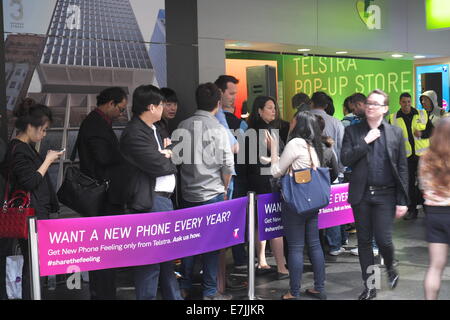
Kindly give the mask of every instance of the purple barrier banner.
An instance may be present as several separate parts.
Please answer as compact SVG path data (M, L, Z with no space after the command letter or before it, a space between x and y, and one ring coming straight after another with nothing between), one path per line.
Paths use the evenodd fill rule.
M283 227L281 221L281 202L282 202L280 193L272 193L268 194L263 194L257 195L258 230L259 238L260 241L273 239L284 235L283 231Z
M191 208L165 212L82 218L46 220L37 221L40 272L41 276L70 273L74 270L84 271L153 264L221 249L245 242L246 213L248 198L244 197L237 199Z
M283 227L281 221L281 197L280 193L273 193L269 194L257 195L258 215L258 222L259 240L269 240L278 237L283 236ZM329 205L319 211L318 225L319 229L323 229L354 222L353 212L350 205L347 201L348 197L348 183L331 186L330 201Z

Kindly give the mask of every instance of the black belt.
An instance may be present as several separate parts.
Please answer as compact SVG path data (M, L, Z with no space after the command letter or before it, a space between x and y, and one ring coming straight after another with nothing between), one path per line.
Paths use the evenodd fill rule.
M371 191L376 191L385 190L393 188L396 188L393 186L368 186L368 190Z
M159 192L155 191L155 194L162 197L167 198L171 199L169 198L171 198L173 193L167 192Z

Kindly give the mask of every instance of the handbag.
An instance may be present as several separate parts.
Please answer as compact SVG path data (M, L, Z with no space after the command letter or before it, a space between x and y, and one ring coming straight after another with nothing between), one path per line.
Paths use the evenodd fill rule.
M78 142L78 137L70 158L72 164L66 168L63 182L57 193L58 199L61 203L85 217L97 216L103 209L106 199L109 181L98 181L82 173L73 163L75 159Z
M11 200L8 200L8 183L5 194L5 199L3 207L0 211L0 238L11 238L28 239L28 217L31 217L35 215L35 209L29 207L30 203L30 193L20 190L15 191L11 196Z
M304 214L317 211L329 204L330 194L331 189L330 182L329 168L318 167L314 169L309 144L308 147L308 151L310 156L311 168L297 170L293 170L291 165L292 176L288 173L281 178L281 193L284 201L289 209L299 214Z
M0 238L5 238L28 239L28 217L34 216L35 212L34 208L30 208L31 198L30 192L28 192L21 190L14 191L9 199L10 185L10 178L12 170L11 163L8 170L8 172L4 197L4 204L0 212ZM14 154L16 146L14 146L11 153Z

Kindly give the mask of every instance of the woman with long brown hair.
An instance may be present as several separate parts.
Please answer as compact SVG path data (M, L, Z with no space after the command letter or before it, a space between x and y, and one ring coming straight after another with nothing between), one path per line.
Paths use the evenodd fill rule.
M429 148L421 158L419 164L419 175L420 187L423 192L424 201L424 208L426 215L427 240L429 244L429 254L430 264L424 280L425 296L426 300L433 300L437 299L441 283L441 278L444 270L447 263L448 249L450 242L450 138L450 117L445 117L438 121L430 140L430 144Z

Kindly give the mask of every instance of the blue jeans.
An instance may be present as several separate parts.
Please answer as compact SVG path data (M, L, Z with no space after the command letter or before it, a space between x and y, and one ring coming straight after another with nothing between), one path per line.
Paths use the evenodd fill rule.
M199 255L202 259L203 269L202 283L203 289L203 296L211 296L216 294L217 290L217 277L219 261L219 250L210 252ZM182 275L180 286L183 289L190 290L192 287L192 282L195 260L196 255L182 259L181 269ZM185 201L183 199L183 208L187 208L209 204L224 201L224 194L219 194L219 195L207 201L194 203Z
M174 273L174 265L173 261L169 261L151 265L138 266L134 268L134 274L136 297L137 300L153 300L156 298L158 286L158 279L160 284L162 296L164 300L183 300L181 296L179 286ZM171 199L159 196L155 196L153 206L149 212L158 212L173 211L173 205Z
M313 267L314 277L314 289L320 292L325 292L325 265L324 256L320 242L318 224L318 212L302 215L296 213L291 211L283 205L282 208L282 224L284 228L285 235L288 245L288 265L290 280L290 291L292 295L298 297L300 293L301 282L303 270L303 251L305 243L305 235L309 251L310 259Z
M341 242L343 246L348 239L348 233L344 230L346 229L346 225L342 225L340 226L341 236Z
M325 232L326 237L329 247L329 251L335 251L339 250L342 246L341 226L335 226L326 229L326 234Z
M230 181L227 192L227 196L229 200L233 199L234 193L234 182L235 180L233 175L230 180Z

